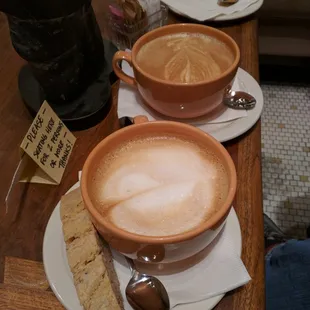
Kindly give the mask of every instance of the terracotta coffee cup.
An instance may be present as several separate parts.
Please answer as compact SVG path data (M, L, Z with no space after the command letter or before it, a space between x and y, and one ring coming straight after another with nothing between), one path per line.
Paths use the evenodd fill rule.
M161 269L174 263L178 263L182 269L182 261L189 267L190 262L195 262L195 257L201 257L201 253L215 238L219 233L224 224L229 213L236 189L236 173L234 164L230 156L224 147L212 137L200 130L190 125L177 122L167 121L160 121L148 122L146 117L140 117L136 119L138 123L119 130L110 135L99 143L90 153L85 163L82 171L81 186L81 192L86 207L90 214L93 223L103 238L109 243L111 247L142 264L160 266ZM193 229L176 235L156 237L140 235L128 232L119 228L101 214L95 205L95 198L93 193L94 183L94 176L100 162L103 157L124 142L131 140L138 136L148 137L161 134L177 135L198 143L203 146L207 147L215 153L223 164L227 172L229 188L227 196L222 202L218 209L208 220L204 221Z
M149 106L162 115L178 119L186 119L204 116L208 119L213 115L218 115L218 111L224 111L226 108L222 102L227 87L231 86L236 75L240 59L240 52L237 44L232 38L223 32L214 28L196 24L176 24L158 28L144 35L136 41L131 52L120 51L115 54L113 60L113 68L117 76L123 81L137 88L145 104ZM216 78L211 80L204 80L200 82L192 83L180 83L159 79L142 70L137 63L137 56L142 46L155 39L163 36L178 33L186 33L203 34L215 38L225 44L233 52L234 60L230 67ZM132 66L134 73L134 77L131 77L122 71L120 63L123 60L127 61ZM150 55L150 61L157 55Z

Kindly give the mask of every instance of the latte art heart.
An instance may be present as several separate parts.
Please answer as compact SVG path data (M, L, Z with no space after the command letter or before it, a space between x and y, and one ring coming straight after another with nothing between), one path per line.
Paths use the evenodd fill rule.
M94 177L94 203L103 216L114 225L126 231L140 235L153 236L165 236L178 234L195 228L215 213L228 192L228 179L226 171L220 161L214 154L191 141L168 136L141 138L127 142L105 156L99 164Z
M193 83L202 81L215 79L230 67L233 62L234 58L233 54L227 46L223 43L214 38L202 34L181 33L165 36L154 39L143 46L137 54L137 62L141 69L155 77L166 80L181 83Z

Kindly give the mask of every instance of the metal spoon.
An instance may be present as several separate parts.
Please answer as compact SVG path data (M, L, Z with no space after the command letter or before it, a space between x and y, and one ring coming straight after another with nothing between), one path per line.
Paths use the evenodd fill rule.
M137 271L132 260L126 257L125 257L129 265L131 273L131 278L126 288L126 296L129 303L135 310L170 310L170 304L169 297L165 288L163 284L155 277L145 274L143 274Z
M119 120L120 128L123 128L133 124L133 118L126 116L122 117Z
M229 6L234 4L238 2L240 0L218 0L218 4L224 6Z
M254 97L247 93L242 91L236 91L229 89L228 89L223 100L223 103L229 107L233 109L243 109L247 110L252 109L254 108L256 104L256 100Z

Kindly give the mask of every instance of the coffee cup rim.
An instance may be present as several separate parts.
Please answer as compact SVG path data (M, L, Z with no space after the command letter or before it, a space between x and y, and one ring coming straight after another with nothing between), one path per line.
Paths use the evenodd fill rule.
M139 71L145 76L149 79L161 84L172 86L177 86L190 87L199 86L216 82L232 74L235 69L239 65L240 61L240 50L235 40L224 32L213 27L198 24L188 23L180 23L176 24L168 25L161 27L157 28L145 34L136 41L133 47L131 52L132 56L132 61L133 67ZM136 62L136 56L140 49L138 50L138 46L142 44L141 42L145 41L149 37L153 35L154 33L162 31L166 29L172 29L183 28L181 27L187 28L206 29L206 28L213 32L217 33L229 40L234 48L236 55L234 61L229 68L222 73L217 77L213 79L206 80L192 83L187 83L173 82L157 78L144 71ZM198 34L202 32L197 31ZM183 31L186 32L186 29Z
M91 217L106 229L110 234L122 239L135 242L142 244L168 244L181 242L192 239L206 231L217 226L229 211L235 195L237 183L237 178L235 166L232 159L227 151L221 143L211 136L199 129L190 125L172 121L153 121L129 126L116 131L101 141L90 153L85 162L82 170L81 185L81 192L86 209L90 212ZM129 130L133 127L141 129L141 132L149 126L161 126L163 125L176 126L183 129L184 131L191 130L196 134L202 135L212 143L215 147L224 157L228 167L231 178L230 182L230 186L227 197L218 211L207 220L203 222L195 228L175 235L163 236L144 236L126 231L110 223L102 216L97 208L93 204L88 193L88 188L87 184L88 176L93 160L97 153L101 151L105 146L118 136L122 135L122 133Z

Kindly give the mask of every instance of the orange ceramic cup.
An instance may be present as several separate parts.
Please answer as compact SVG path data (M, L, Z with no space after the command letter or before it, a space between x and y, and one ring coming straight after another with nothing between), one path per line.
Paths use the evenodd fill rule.
M137 40L133 47L132 52L128 52L120 51L115 54L113 60L113 68L117 76L125 82L137 88L145 104L149 105L153 109L159 113L166 116L179 119L184 119L195 118L204 116L207 119L213 115L217 115L219 110L225 111L225 107L222 102L226 88L232 84L237 71L240 59L240 51L235 41L223 32L214 28L196 24L176 24L162 27L147 33ZM207 80L195 83L179 83L158 79L143 71L138 65L136 61L136 56L143 45L156 38L166 35L183 32L192 33L201 33L213 37L226 44L231 50L235 58L233 63L228 69L215 79L211 80ZM123 72L119 64L121 60L127 61L133 68L134 74L134 78L127 75ZM150 61L154 57L157 55L150 55Z
M85 162L82 172L81 185L81 192L86 207L90 214L93 223L103 238L109 243L112 248L133 259L143 267L152 265L153 269L163 270L169 274L175 266L177 271L183 269L197 262L197 259L201 260L202 254L208 245L216 238L224 224L227 216L231 208L236 189L236 173L234 164L230 156L224 147L212 137L200 130L190 125L177 122L167 121L160 121L148 122L145 117L138 117L138 123L119 130L110 135L99 143L92 151ZM210 149L218 156L223 163L228 173L229 183L229 192L219 209L211 218L204 222L194 229L177 235L158 237L152 237L134 234L118 228L103 217L93 203L95 198L92 196L93 176L101 159L109 152L117 147L126 140L130 140L137 136L148 136L161 133L178 135L198 142Z

